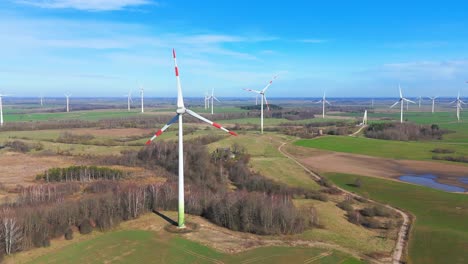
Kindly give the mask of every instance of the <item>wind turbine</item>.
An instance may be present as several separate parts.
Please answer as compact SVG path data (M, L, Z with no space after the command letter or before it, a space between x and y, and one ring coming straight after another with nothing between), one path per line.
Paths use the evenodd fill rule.
M419 96L418 106L419 110L421 108L422 96Z
M40 96L40 102L41 108L43 105L43 103L44 99L43 101L44 98L42 94Z
M176 116L169 121L163 128L157 131L153 137L146 142L147 145L151 144L151 142L159 136L170 126L178 120L179 125L178 138L179 153L178 160L178 205L178 228L185 228L184 207L184 169L183 146L183 115L188 114L194 117L228 133L232 135L237 136L235 132L228 130L220 125L205 118L185 107L183 98L178 69L175 50L173 48L173 56L175 68L175 72L177 84L177 105Z
M433 97L428 97L432 102L432 113L434 113L435 107L435 101L438 97L439 96L435 96Z
M127 96L127 108L129 112L131 109L131 104L133 101L131 97L132 90L130 90L128 94L124 96Z
M403 123L403 110L404 102L405 102L409 103L407 102L415 103L415 102L403 97L401 87L400 89L400 85L399 84L399 89L400 97L398 101L391 106L389 107L392 108L398 104L399 102L401 105L401 114L400 123Z
M265 93L267 90L271 85L276 78L278 76L274 76L272 80L270 80L268 84L262 90L244 89L245 90L251 92L256 93L261 96L261 132L263 135L263 128L264 121L263 119L264 115L263 111L264 109L263 105L265 100L266 105L268 110L270 110L267 99L266 98Z
M65 94L66 100L66 112L69 112L69 97L72 95L70 94Z
M214 96L214 89L213 87L211 96L208 97L208 103L210 99L211 101L211 115L215 114L214 113L214 100L219 101L217 102L221 102Z
M331 105L331 103L330 102L326 100L326 96L324 91L324 93L323 98L315 103L319 104L317 103L322 103L322 118L325 118L325 104L327 104Z
M144 113L144 89L140 84L140 88L141 104L141 113Z
M364 113L362 124L364 126L368 124L367 109L366 109Z
M3 97L8 96L7 94L1 94L0 92L0 126L1 128L4 124L3 111Z
M467 104L460 99L460 94L458 91L458 95L456 99L456 100L450 103L451 104L455 103L456 105L456 112L458 123L460 120L460 110L464 109L462 108L462 104Z
M205 110L207 110L209 106L209 97L208 92L205 92L204 98Z

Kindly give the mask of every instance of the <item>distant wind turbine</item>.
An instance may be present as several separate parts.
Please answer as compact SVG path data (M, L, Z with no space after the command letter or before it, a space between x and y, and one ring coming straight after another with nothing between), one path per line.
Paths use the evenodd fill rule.
M43 106L44 96L42 95L40 95L40 105Z
M204 99L205 110L207 110L209 107L209 97L208 92L205 92Z
M368 124L367 109L366 109L364 113L362 124L364 126L366 126Z
M218 124L207 119L185 107L183 98L181 85L179 76L179 72L176 59L176 54L174 49L173 52L173 56L175 68L175 72L177 84L177 105L176 116L169 121L162 129L158 130L152 138L145 143L148 145L159 136L170 126L178 120L179 125L178 130L178 145L179 149L178 162L178 228L185 228L185 218L184 214L185 212L184 207L185 201L184 194L184 162L183 139L183 115L188 114L196 118L228 133L232 135L237 136L236 132L230 131Z
M400 97L398 101L391 106L389 107L392 108L398 104L399 102L401 105L401 114L400 123L403 123L403 110L404 102L405 102L409 103L407 102L416 103L408 99L403 97L401 87L400 89L400 85L399 84L399 89Z
M127 110L130 111L131 109L131 104L133 101L131 96L132 92L132 90L130 90L128 94L124 95L127 96Z
M70 94L65 94L66 100L66 112L69 112L70 108L69 107L69 97L72 95Z
M0 92L0 127L4 125L3 110L3 97L8 96L7 94L1 94Z
M461 100L460 97L460 92L459 92L457 97L455 101L449 103L451 104L455 103L456 105L456 112L458 123L460 120L460 111L463 110L462 105L463 104L467 104Z
M421 108L422 96L419 96L418 106L419 110Z
M214 113L214 100L219 101L217 102L221 102L214 96L214 89L213 87L211 96L208 97L208 103L211 99L211 115L215 114Z
M432 102L432 113L434 113L435 109L435 101L438 97L439 96L435 96L433 97L428 97Z
M331 103L330 102L326 100L326 96L324 91L324 93L323 98L315 103L319 104L317 103L322 103L322 118L325 118L325 104L331 105Z
M144 89L140 84L140 88L141 104L141 113L144 113Z
M244 90L251 92L256 93L261 96L261 132L263 135L264 113L264 109L263 105L265 100L266 105L268 110L270 110L268 102L266 98L265 93L267 90L271 85L276 78L278 76L274 76L272 80L270 80L268 84L261 90L245 89Z

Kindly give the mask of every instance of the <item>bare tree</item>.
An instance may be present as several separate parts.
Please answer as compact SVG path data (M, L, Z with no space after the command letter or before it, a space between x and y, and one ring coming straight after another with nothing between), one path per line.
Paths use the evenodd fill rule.
M23 236L22 227L13 210L7 207L0 210L0 221L1 225L0 232L0 236L4 245L6 254L9 255L15 252L19 249Z

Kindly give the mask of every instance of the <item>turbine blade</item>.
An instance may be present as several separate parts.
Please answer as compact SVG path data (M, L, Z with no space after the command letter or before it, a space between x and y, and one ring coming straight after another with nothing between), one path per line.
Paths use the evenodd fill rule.
M318 100L320 101L315 102L315 104L322 103L322 100Z
M179 114L178 114L173 118L161 129L157 131L154 136L150 138L146 143L146 145L152 144L151 143L152 141L158 137L168 128L174 123L178 120L179 116Z
M389 107L392 108L397 105L400 101L401 100L398 101L391 106Z
M456 100L451 102L448 104L452 104L458 101Z
M180 80L178 67L176 57L176 53L174 48L173 50L173 56L175 68L175 72L177 83L177 106L178 108L182 108L184 107L184 103L182 91Z
M416 104L414 101L404 98L402 98L403 100L408 102Z
M256 93L260 94L261 92L261 91L250 89L243 89L243 90Z
M403 98L402 91L399 83L399 90L400 98Z
M186 109L186 113L187 113L192 116L209 124L230 134L234 136L238 136L237 135L236 133L225 128L221 126L221 125L209 120L198 114L194 112L189 109Z
M221 101L219 100L215 97L213 95L213 99L219 102Z
M269 112L270 110L269 104L265 95L263 94L263 95L267 108Z
M261 93L262 91L262 93L266 92L266 90L270 87L273 82L274 79L275 80L277 76L274 76L272 79L272 80L270 80L266 87L262 89Z
M328 105L332 105L331 104L329 101L325 100L325 101Z

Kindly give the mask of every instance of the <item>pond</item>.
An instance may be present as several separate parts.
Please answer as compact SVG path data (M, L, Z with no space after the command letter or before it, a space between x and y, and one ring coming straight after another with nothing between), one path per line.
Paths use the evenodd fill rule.
M436 175L428 174L425 174L421 175L404 175L399 177L398 179L402 181L416 184L432 188L449 192L465 192L466 190L465 188L457 186L446 184L440 183L436 181L437 177ZM464 183L468 183L468 177L461 177L460 182Z

